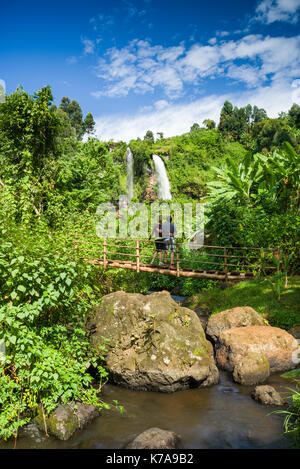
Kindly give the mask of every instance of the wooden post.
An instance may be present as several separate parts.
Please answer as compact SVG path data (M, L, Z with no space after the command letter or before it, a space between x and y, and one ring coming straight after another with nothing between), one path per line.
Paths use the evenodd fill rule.
M104 237L103 244L103 266L105 270L107 265L106 254L106 237Z
M228 273L227 258L227 250L225 246L224 249L224 263L225 277L226 283L228 280Z
M177 270L176 274L178 278L180 276L179 261L179 248L177 243L176 245L176 272Z
M140 270L140 253L139 240L136 240L136 270L139 274Z

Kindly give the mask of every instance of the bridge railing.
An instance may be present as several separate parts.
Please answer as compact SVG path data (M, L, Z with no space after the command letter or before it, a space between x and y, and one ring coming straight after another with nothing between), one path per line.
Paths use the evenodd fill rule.
M73 246L77 257L90 262L94 260L106 267L119 265L121 267L133 268L137 271L144 270L146 266L158 266L162 269L171 269L178 277L182 271L187 277L189 272L214 272L222 274L226 277L234 273L243 273L249 276L257 275L263 268L264 273L270 273L276 269L272 260L273 256L278 254L276 249L268 248L228 246L200 245L193 244L193 249L190 249L188 242L181 239L175 239L174 265L170 266L170 251L163 251L161 260L164 265L159 265L159 252L156 257L155 262L151 264L155 248L154 240L123 238L100 238L95 235L78 234L71 234L73 238ZM165 264L165 252L167 253L167 259Z

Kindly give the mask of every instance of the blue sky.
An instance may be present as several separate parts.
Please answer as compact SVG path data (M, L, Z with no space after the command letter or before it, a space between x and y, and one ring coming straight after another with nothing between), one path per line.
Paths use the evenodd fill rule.
M169 136L187 132L195 121L201 124L205 118L218 119L223 102L228 98L235 106L250 104L265 108L271 117L276 117L280 111L287 111L295 101L300 105L300 0L227 0L204 1L200 0L104 0L33 2L18 1L1 4L0 57L0 79L5 81L7 93L13 92L20 83L30 94L48 83L52 88L55 101L58 105L63 95L77 100L85 113L92 111L97 124L95 133L102 139L127 140L143 136L148 129Z

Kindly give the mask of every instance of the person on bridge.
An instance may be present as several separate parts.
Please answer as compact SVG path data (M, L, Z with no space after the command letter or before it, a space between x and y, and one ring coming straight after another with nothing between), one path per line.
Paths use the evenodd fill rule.
M172 222L172 218L170 215L162 225L162 232L163 242L167 247L167 251L169 248L170 252L170 269L174 268L173 259L174 261L175 243L176 228L175 226ZM166 262L166 250L165 252L165 264Z
M165 256L166 254L167 245L162 242L162 217L160 214L159 218L159 222L154 226L150 235L149 240L151 240L151 238L155 236L155 245L156 249L153 256L151 263L152 264L153 264L156 257L159 252L159 265L163 264L162 263L162 251L165 251Z

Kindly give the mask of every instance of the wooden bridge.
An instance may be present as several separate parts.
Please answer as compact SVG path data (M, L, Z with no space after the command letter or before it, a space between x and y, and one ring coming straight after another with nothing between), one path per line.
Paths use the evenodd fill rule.
M193 249L189 248L189 242L176 242L174 255L173 266L170 265L170 251L167 251L167 263L159 266L159 252L157 256L155 262L151 263L155 249L154 240L107 238L101 239L95 235L73 234L73 246L77 258L91 264L103 266L105 268L115 268L128 269L141 272L155 273L179 277L202 278L230 281L248 279L255 276L262 270L264 274L271 273L275 268L271 259L277 250L268 248L231 247L193 244ZM164 258L164 251L162 251L162 261Z

